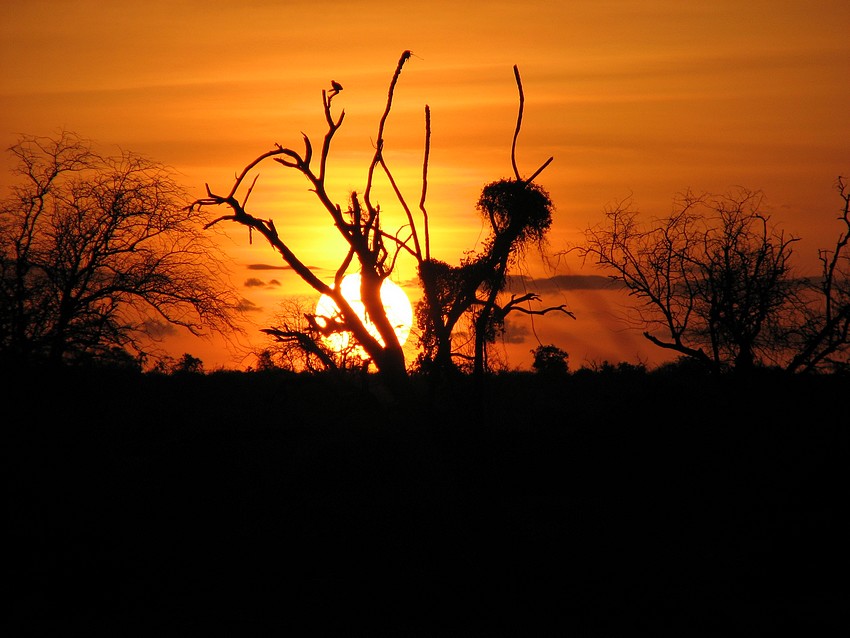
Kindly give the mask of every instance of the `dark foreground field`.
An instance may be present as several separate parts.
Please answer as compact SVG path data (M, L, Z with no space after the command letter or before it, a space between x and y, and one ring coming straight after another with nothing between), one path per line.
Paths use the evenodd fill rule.
M591 374L548 380L531 375L505 375L476 390L467 380L399 407L337 381L272 374L225 373L185 377L17 374L3 382L3 424L8 502L7 577L17 635L39 634L50 624L65 634L228 635L359 636L768 635L781 630L821 636L847 622L849 532L842 519L848 507L848 380L767 378L736 382L654 375Z

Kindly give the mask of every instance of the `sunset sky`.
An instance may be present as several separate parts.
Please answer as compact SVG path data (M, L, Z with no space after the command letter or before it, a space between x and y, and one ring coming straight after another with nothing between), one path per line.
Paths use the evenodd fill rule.
M834 245L839 200L833 186L837 175L850 175L850 4L845 0L720 0L712 2L603 0L460 2L213 0L156 1L4 0L0 7L0 141L6 149L22 134L51 135L63 128L94 140L102 151L132 150L172 166L192 196L203 196L205 181L216 191L229 191L235 173L276 142L300 150L302 130L318 145L325 131L320 94L334 78L345 88L334 100L335 113L345 108L346 118L336 137L328 165L330 194L343 205L350 190L362 191L389 82L402 51L413 53L401 76L385 137L387 159L411 204L418 204L423 153L425 104L430 105L432 134L427 203L434 256L454 264L486 235L474 207L483 184L511 175L510 151L518 104L512 65L520 67L526 106L516 153L521 174L529 175L552 155L553 162L535 181L550 192L557 211L548 246L551 256L580 241L584 228L601 221L606 207L627 197L645 215L667 215L681 191L722 193L738 185L765 192L765 211L789 233L802 237L795 250L799 268L815 271L817 248ZM531 254L524 270L530 291L544 292L547 303L566 303L577 319L548 315L533 322L516 318L508 334L507 365L528 368L536 344L554 343L569 353L571 369L602 360L657 363L664 355L617 319L630 299L583 277L603 274L571 256L545 264ZM332 228L300 175L274 164L261 169L251 212L270 219L303 260L329 276L341 260ZM236 226L226 228L234 278L252 309L246 348L264 343L257 332L285 295L315 295L290 272L262 267L284 265L273 251ZM168 340L176 357L187 351L203 360L207 369L252 365L244 352L184 336ZM390 227L398 208L384 182L375 186ZM412 264L406 263L395 278L415 299ZM9 184L9 155L2 155L0 185Z

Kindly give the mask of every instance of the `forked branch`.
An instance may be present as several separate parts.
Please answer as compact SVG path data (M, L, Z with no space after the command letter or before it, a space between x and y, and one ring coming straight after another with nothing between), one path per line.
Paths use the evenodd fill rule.
M518 89L519 97L519 103L517 119L511 150L511 161L515 177L517 181L523 181L530 183L553 161L554 157L549 157L528 179L524 180L521 178L516 161L516 146L518 137L521 129L524 106L524 94L521 80L517 64L513 68Z

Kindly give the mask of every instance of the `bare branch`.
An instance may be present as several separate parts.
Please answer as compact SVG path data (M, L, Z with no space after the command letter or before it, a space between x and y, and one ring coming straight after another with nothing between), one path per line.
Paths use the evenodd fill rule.
M575 315L571 311L567 310L567 306L563 304L536 310L524 307L519 304L529 301L540 301L540 297L535 293L527 293L518 297L512 295L511 300L501 308L500 313L502 317L514 311L529 315L543 315L554 311L561 312L574 319L576 319Z
M430 235L428 215L425 207L425 203L427 187L427 179L429 160L431 135L430 108L427 104L425 107L425 143L423 164L422 177L422 187L419 207L423 216L425 239L425 259L430 261Z
M367 183L366 189L364 195L364 200L369 210L374 210L371 203L370 197L373 180L373 173L382 156L384 140L383 136L386 121L390 112L395 88L404 64L410 58L411 52L406 49L402 54L398 62L389 87L385 109L379 123L377 138L375 144L375 153L368 172Z
M328 130L324 137L320 160L320 168L317 180L323 187L326 174L326 166L332 139L338 129L341 125L345 116L345 111L343 110L337 120L334 121L330 110L331 106L332 95L328 97L327 92L323 90L323 103L325 116L328 126Z
M532 182L549 164L553 161L554 157L551 157L540 167L525 181L528 183Z
M354 249L350 246L345 257L336 272L334 278L334 285L338 290L352 260L355 253Z
M421 256L421 250L418 237L415 228L415 222L412 213L383 158L381 158L380 163L404 211L407 217L415 247L415 257Z
M282 154L294 155L298 157L293 151L283 148L278 145L276 149L262 154L246 166L241 173L237 176L231 189L227 196L229 198L234 197L236 192L251 169L252 169L267 158ZM209 187L207 184L207 191L209 194Z
M258 173L254 178L244 197L241 205L244 210L247 203L249 197L259 177Z
M521 126L524 104L524 95L520 76L518 66L515 64L513 68L519 94L519 104L516 127L513 138L511 150L511 161L514 173L517 181L522 181L518 169L516 161L516 145Z
M337 365L333 360L316 342L309 334L299 331L287 330L283 330L276 328L266 328L259 331L274 337L278 343L295 343L304 351L317 357L327 369L337 369Z
M515 177L517 181L524 181L530 184L555 158L551 157L545 162L526 180L522 180L518 168L516 160L516 146L521 127L524 107L524 94L518 67L514 65L514 72L519 94L519 104L516 127L513 138L511 152L511 161Z

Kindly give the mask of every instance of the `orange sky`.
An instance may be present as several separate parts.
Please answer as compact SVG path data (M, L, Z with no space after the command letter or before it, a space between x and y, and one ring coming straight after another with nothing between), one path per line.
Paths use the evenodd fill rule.
M765 191L767 212L788 231L803 238L795 247L800 267L815 268L816 248L834 243L838 199L832 186L837 175L850 173L850 4L846 0L668 1L387 2L383 0L335 2L272 1L157 1L4 0L0 7L0 140L8 148L20 134L49 135L64 127L110 148L136 151L173 166L192 195L202 196L204 181L219 190L228 190L235 172L276 142L299 149L302 131L318 142L325 133L320 94L334 78L345 86L333 105L347 112L329 161L329 193L343 205L348 191L362 189L389 80L403 49L415 54L404 68L386 135L386 157L413 205L419 199L425 103L432 109L432 142L428 202L435 256L453 263L485 236L473 206L484 183L511 175L510 148L518 106L512 65L520 68L526 100L518 151L519 170L527 176L551 155L555 159L536 181L550 191L557 211L549 245L553 254L579 239L582 229L601 220L605 206L631 195L636 209L655 215L669 214L675 194L687 189L720 193L737 185ZM548 316L531 323L519 319L506 353L509 367L527 367L538 340L567 349L573 370L595 360L658 362L663 354L615 319L628 299L611 291L572 289L562 277L559 287L540 281L549 301L568 304L578 320ZM326 250L331 226L312 201L303 177L274 165L262 170L252 212L272 219L304 261L322 268L336 268L339 256ZM311 292L285 271L248 270L248 265L282 265L276 254L235 227L228 229L235 280L257 311L250 314L259 327L283 295ZM211 369L253 363L218 344L183 338L169 342L176 356L189 351ZM526 274L537 278L600 273L569 258L552 270L531 259ZM394 201L385 188L375 191L390 220ZM0 185L8 183L8 156L2 156ZM400 284L413 276L410 263L399 269ZM252 345L263 343L249 328Z

